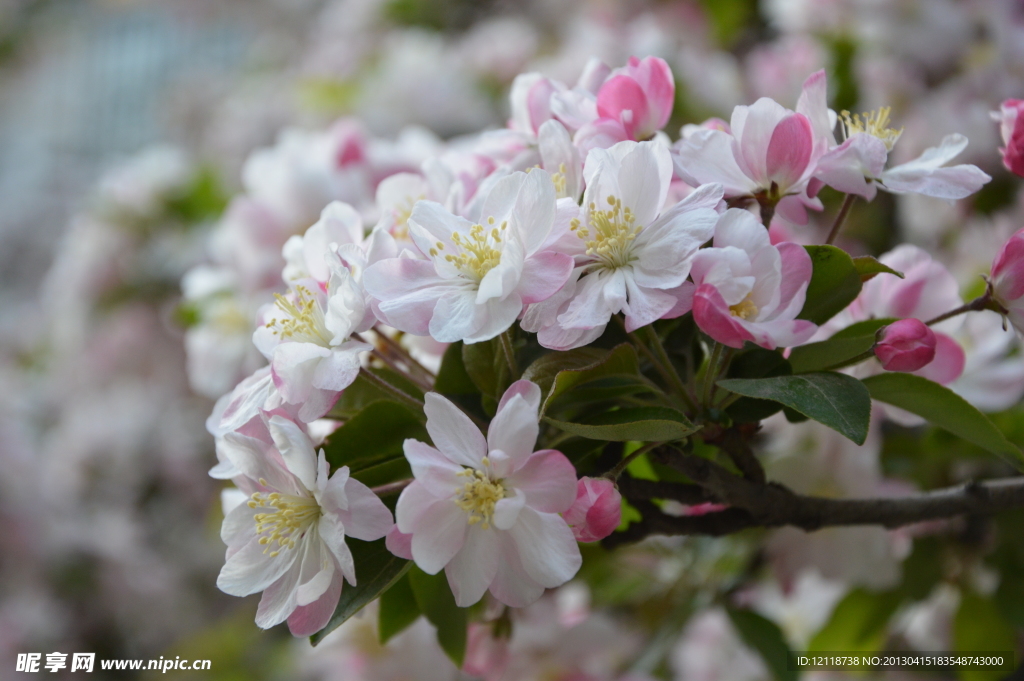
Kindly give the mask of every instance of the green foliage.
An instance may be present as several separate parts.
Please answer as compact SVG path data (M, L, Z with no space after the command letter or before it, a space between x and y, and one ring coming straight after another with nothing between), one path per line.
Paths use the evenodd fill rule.
M166 208L171 216L189 225L217 218L224 210L228 202L228 196L214 168L204 166L200 168L181 191L167 200Z
M463 359L463 343L460 341L449 345L443 356L440 368L435 379L434 390L446 396L479 393L479 390L467 371Z
M500 344L500 339L496 338L491 340L462 346L462 362L467 375L482 395L484 409L490 415L494 414L503 392L511 382L508 365Z
M851 257L844 250L828 245L804 246L812 260L813 271L804 306L799 318L822 324L844 309L859 295L862 285L861 276Z
M409 582L419 608L427 618L437 629L437 640L446 654L458 667L462 666L466 650L467 628L467 610L457 606L443 571L435 575L429 575L418 568L414 566L409 574Z
M754 346L744 350L733 357L727 372L727 378L766 378L791 375L793 372L789 363L780 352ZM738 423L759 421L776 413L782 408L782 404L774 401L747 397L742 397L727 408L726 412L733 421Z
M582 422L567 422L545 417L545 421L564 431L581 437L599 440L614 441L668 442L685 438L699 429L680 412L666 407L635 407L606 412L586 419Z
M951 390L925 378L907 373L888 372L866 378L863 382L874 399L890 404L920 416L937 426L1002 457L1018 470L1024 470L1024 454L979 410Z
M624 342L608 351L592 348L582 348L565 352L550 353L539 358L530 365L523 374L523 378L533 381L539 385L546 396L540 412L545 413L554 401L578 385L608 377L639 377L639 367L636 352L630 344Z
M404 575L412 563L394 555L386 548L384 539L371 542L364 542L347 537L346 542L352 552L358 585L345 584L342 590L339 602L334 614L324 629L310 637L311 644L316 645L327 635L387 590Z
M702 0L701 4L709 19L715 37L718 43L724 47L728 47L738 40L744 30L759 20L758 8L756 0Z
M837 604L828 622L814 637L807 648L811 652L846 651L860 653L873 653L881 650L886 640L888 622L902 601L901 595L899 591L871 592L861 588L852 591Z
M832 428L858 444L863 444L866 439L870 417L870 396L862 384L850 376L832 372L823 372L791 376L783 376L760 379L724 379L719 381L718 385L738 394L778 402L806 416Z
M332 433L323 447L332 471L347 465L353 473L376 466L385 462L403 457L403 441L409 437L429 442L425 427L420 418L403 405L396 402L380 401L372 403Z
M789 669L789 657L791 652L782 632L776 624L751 610L728 608L727 612L733 624L745 642L760 653L766 664L777 681L797 681L799 672Z
M886 273L897 276L901 279L905 278L903 273L897 271L880 262L872 256L861 256L852 258L855 267L863 283L882 273Z
M1012 626L1003 619L998 607L992 599L981 596L971 591L962 590L960 605L953 622L953 647L956 652L980 652L985 651L1010 653L1016 650L1016 635ZM1009 668L998 669L957 669L958 677L963 681L996 681L1004 678Z
M344 420L352 418L362 411L372 403L382 401L394 401L395 396L379 387L361 375L349 387L344 390L335 405L328 414L328 418ZM394 371L384 368L374 368L368 370L397 388L418 399L422 399L424 392L406 377ZM419 417L425 421L425 415Z
M408 572L390 588L381 595L378 622L378 632L379 640L382 645L409 626L420 616L421 611L412 589Z

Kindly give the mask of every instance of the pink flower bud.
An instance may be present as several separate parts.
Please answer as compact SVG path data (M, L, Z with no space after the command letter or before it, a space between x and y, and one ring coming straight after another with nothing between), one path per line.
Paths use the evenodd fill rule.
M578 480L576 500L562 516L570 526L576 539L581 542L595 542L611 534L619 524L621 519L621 496L613 483L609 479L584 477Z
M1024 229L1021 229L1009 238L1002 247L994 260L991 273L991 282L993 297L1008 313L1009 320L1020 330L1021 312L1024 307Z
M936 348L936 337L933 331L919 319L908 318L897 321L882 329L873 350L885 370L891 371L910 372L919 370L931 362L935 358Z
M999 112L994 112L993 117L1000 123L1001 133L1005 146L1001 150L1005 167L1017 175L1024 176L1024 118L1020 114L1024 109L1024 100L1009 99L1004 101Z
M650 56L641 60L631 56L627 66L615 70L603 84L597 94L597 109L600 117L621 122L630 138L636 140L646 139L664 126L670 117L675 97L675 84L670 68L664 60Z

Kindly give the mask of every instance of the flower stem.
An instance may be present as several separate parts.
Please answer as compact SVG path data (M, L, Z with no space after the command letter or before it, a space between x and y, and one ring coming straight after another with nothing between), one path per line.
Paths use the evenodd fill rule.
M722 344L715 341L713 347L704 376L703 389L703 396L702 403L705 408L711 407L711 401L715 383L719 372L719 367L724 347Z
M405 370L393 360L384 353L375 348L371 353L398 374L406 376L410 380L425 391L431 390L432 386L424 381L421 377L410 371Z
M380 497L399 493L406 487L413 482L413 479L406 479L370 488L371 491Z
M835 219L825 243L827 245L832 245L837 237L840 230L848 215L853 204L857 197L857 194L846 194L845 198Z
M510 372L510 378L515 381L520 375L515 357L511 335L513 330L511 328L499 335L502 350L508 367Z
M402 347L400 343L376 328L374 330L376 334L381 340L383 344L387 345L390 350L400 357L402 362L406 364L413 370L422 374L426 380L432 381L436 378L435 374L424 366L413 357L409 351Z
M993 309L999 312L999 309L993 306L998 305L991 297L991 288L982 295L966 304L955 309L942 314L926 322L926 325L930 326L967 312L984 310L985 309Z
M654 448L664 443L661 442L652 442L642 446L625 457L615 466L602 476L613 481L617 480L626 469L632 461Z
M409 394L380 377L364 368L360 368L360 374L364 378L386 392L390 393L401 401L413 407L419 412L423 412L424 406L424 402Z
M696 411L697 405L689 394L687 388L668 355L653 325L644 326L647 335L650 340L650 347L657 356L660 364L664 367L664 374L665 378L691 410Z

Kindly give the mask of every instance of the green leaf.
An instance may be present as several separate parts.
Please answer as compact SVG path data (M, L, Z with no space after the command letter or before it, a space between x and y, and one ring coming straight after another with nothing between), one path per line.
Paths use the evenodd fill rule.
M797 347L792 349L789 359L794 373L801 374L821 371L827 369L837 369L846 366L856 358L863 355L871 349L875 343L875 333L852 337L831 338L827 340Z
M347 465L353 473L402 456L404 439L411 438L428 441L426 428L419 418L403 405L393 401L379 401L372 403L332 433L324 444L325 455L333 470Z
M500 345L500 340L496 338L491 340L462 346L462 358L465 371L479 391L485 396L491 398L494 402L491 406L496 409L497 401L510 382L508 365Z
M874 335L879 329L892 323L899 320L896 318L876 318L854 323L847 327L835 333L830 339L853 338L868 335Z
M465 656L467 633L467 610L457 606L443 571L435 575L428 575L417 567L413 567L409 574L409 581L413 593L420 609L427 618L437 628L437 639L442 648L456 666L461 667Z
M381 595L378 623L378 632L379 640L382 645L409 626L420 616L421 612L411 587L408 574L407 574Z
M808 646L809 652L841 652L871 653L880 651L886 640L886 626L901 602L900 592L892 591L876 593L861 588L850 592L835 607L827 624L813 637Z
M907 373L887 372L866 378L863 382L873 398L915 414L963 439L1002 457L1018 470L1024 470L1024 454L979 410L951 390L925 378Z
M531 364L523 374L523 378L536 382L546 394L541 413L545 412L551 403L559 397L578 385L598 379L613 376L639 376L639 367L636 352L629 343L619 345L608 351L603 351L592 348L583 348L566 352L548 353Z
M637 407L606 412L588 419L584 422L567 422L545 417L545 420L563 431L589 439L612 441L629 441L650 442L679 440L697 431L699 427L691 423L682 413L670 408L662 407Z
M434 385L434 391L446 395L474 394L480 392L467 371L463 361L463 343L460 341L449 345L444 354Z
M855 267L863 283L882 273L891 274L903 279L904 274L885 265L872 256L859 256L852 259Z
M729 365L727 378L762 378L791 375L793 373L789 363L780 352L754 346L735 355ZM758 422L778 412L783 406L777 402L747 397L743 397L735 402L726 409L727 414L737 423Z
M851 257L844 250L828 245L804 246L811 258L813 268L812 277L806 293L806 300L799 318L822 324L847 307L860 293L862 284L860 274Z
M370 543L346 537L346 543L352 552L358 585L345 584L334 614L325 628L310 637L311 643L315 646L327 635L387 590L401 578L413 563L396 556L386 549L384 538Z
M821 372L808 374L757 379L725 379L718 381L717 385L744 396L776 401L806 416L832 428L858 444L863 444L866 439L870 418L870 397L867 390L858 380L846 375L832 372Z
M789 657L791 652L782 632L776 624L751 610L728 608L727 612L733 624L747 644L759 652L777 681L796 681L799 675L797 671L789 669Z
M1002 616L998 608L991 598L986 598L967 590L962 590L960 604L953 622L953 647L956 652L998 652L1013 653L1016 648L1016 637L1014 629ZM958 669L958 677L964 681L994 681L1005 678L1011 667L1004 667L996 669Z
M328 414L328 418L346 420L352 418L372 403L382 401L395 401L395 396L367 380L361 374L349 387L344 390L335 405ZM375 368L368 370L392 385L421 400L423 396L423 391L406 377L389 369Z

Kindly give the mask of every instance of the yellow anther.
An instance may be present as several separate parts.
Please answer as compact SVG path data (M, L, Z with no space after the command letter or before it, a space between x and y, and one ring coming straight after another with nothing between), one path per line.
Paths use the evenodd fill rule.
M890 152L903 132L903 127L898 130L888 127L890 123L889 117L891 112L891 107L882 107L876 111L859 114L851 114L845 110L841 112L843 131L848 140L853 134L866 133L880 139Z
M631 210L623 207L621 200L614 196L610 196L606 198L610 208L606 210L597 210L594 202L590 203L588 214L589 227L593 229L593 238L589 228L581 228L578 219L571 225L577 236L585 241L587 254L596 257L607 269L614 269L628 265L633 259L631 245L643 227L635 224L635 217Z
M465 469L457 475L470 479L460 487L456 488L455 503L469 514L468 522L472 525L479 523L482 529L489 529L493 521L493 516L496 504L507 495L502 481L490 479L488 475L482 471L473 469ZM488 460L484 465L490 465Z
M281 294L275 294L277 308L288 316L284 318L273 318L265 325L274 330L274 334L286 339L317 344L329 348L333 335L326 329L324 313L313 294L307 287L300 285L294 288L294 302Z
M486 230L482 224L471 225L468 235L452 232L451 241L460 252L456 255L445 255L445 261L451 263L465 275L479 282L492 269L501 262L501 251L498 246L502 241L501 233L508 228L508 221L503 221L500 226ZM493 216L486 219L489 226L497 223ZM438 241L438 248L443 250L443 245ZM436 256L433 250L430 255Z
M264 552L273 557L279 555L280 550L294 548L296 542L321 515L321 508L313 497L292 496L275 492L270 494L254 493L249 503L251 507L260 507L274 509L273 513L258 513L253 515L257 535L267 534L259 538L258 543L267 547ZM276 543L278 549L270 552Z
M559 166L559 170L551 175L553 184L556 190L556 195L560 198L567 197L567 179L566 181L567 172L566 165L562 162Z
M730 306L729 310L731 315L745 320L755 316L758 313L759 309L753 302L748 294L740 303Z

